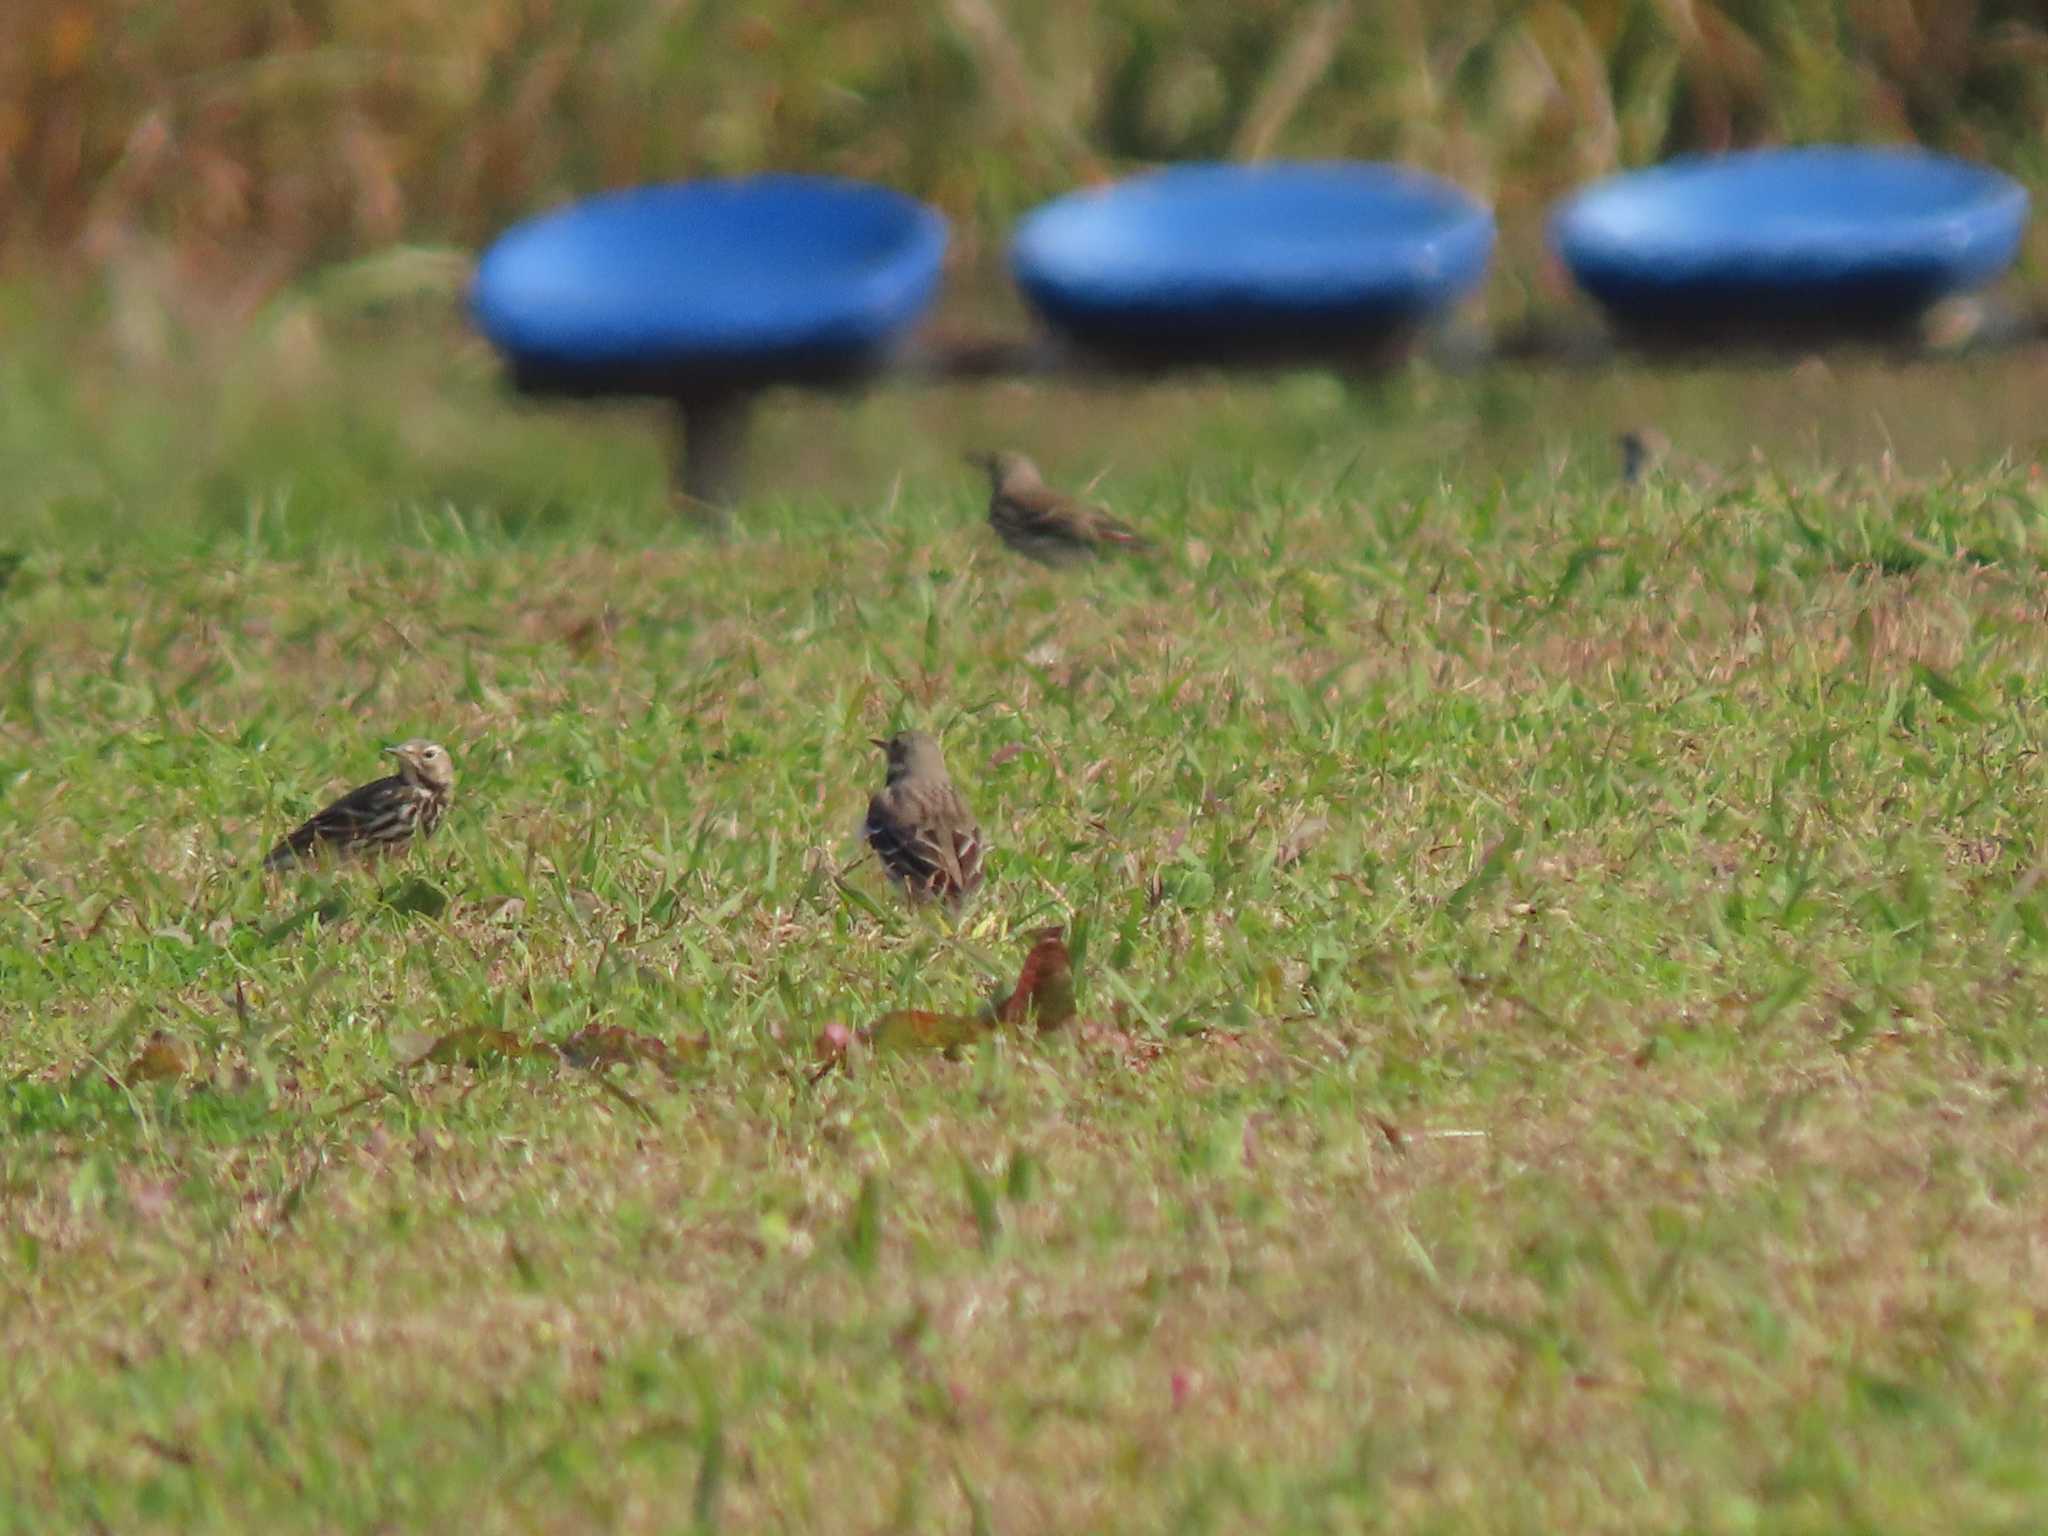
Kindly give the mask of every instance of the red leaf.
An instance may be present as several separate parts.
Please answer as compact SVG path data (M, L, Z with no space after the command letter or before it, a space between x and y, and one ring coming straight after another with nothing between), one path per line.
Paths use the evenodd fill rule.
M819 1064L808 1077L814 1084L841 1064L856 1040L878 1051L954 1051L979 1039L993 1023L1010 1024L1032 1019L1041 1030L1061 1026L1076 1016L1071 957L1064 942L1062 928L1055 926L1038 930L1014 991L1006 998L985 1006L978 1014L944 1014L922 1010L894 1010L857 1032L837 1023L826 1025L813 1048Z
M996 1008L997 1021L1007 1024L1021 1023L1029 1016L1041 1030L1059 1027L1072 1019L1076 1012L1071 956L1065 944L1062 927L1054 926L1036 931L1036 943L1025 959L1015 991Z

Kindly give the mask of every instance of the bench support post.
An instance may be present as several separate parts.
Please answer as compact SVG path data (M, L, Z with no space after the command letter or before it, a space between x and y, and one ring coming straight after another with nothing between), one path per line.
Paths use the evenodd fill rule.
M731 509L744 492L747 438L752 416L753 397L746 391L678 398L675 403L677 435L674 483L678 504L685 513L710 527L723 527L729 522Z

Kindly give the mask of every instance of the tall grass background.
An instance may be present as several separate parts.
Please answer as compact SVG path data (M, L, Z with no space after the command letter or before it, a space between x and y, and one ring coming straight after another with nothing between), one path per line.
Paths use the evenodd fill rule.
M1915 142L1994 162L2038 186L2048 174L2048 24L2036 0L1030 0L9 0L0 23L0 261L85 275L145 263L180 287L251 304L302 271L404 242L473 249L514 218L575 194L655 179L792 167L878 180L929 199L954 218L960 263L984 262L1017 212L1073 186L1153 162L1199 157L1352 156L1400 160L1445 174L1497 206L1510 258L1538 249L1542 210L1559 192L1603 173L1682 152L1815 139ZM1557 280L1527 261L1509 282Z

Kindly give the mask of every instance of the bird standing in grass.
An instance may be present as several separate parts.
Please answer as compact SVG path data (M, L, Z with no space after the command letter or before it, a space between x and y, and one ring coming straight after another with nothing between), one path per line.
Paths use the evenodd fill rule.
M455 776L448 751L434 742L416 738L384 750L398 759L399 771L351 791L314 815L273 848L263 863L266 871L286 868L326 853L341 857L404 850L414 838L432 834L446 810Z
M937 741L924 731L910 730L873 743L887 754L886 785L871 798L862 833L891 879L900 884L912 900L938 898L958 903L978 887L982 878L983 839L972 813L950 778Z
M1623 431L1615 438L1621 461L1621 478L1625 486L1633 487L1640 484L1663 463L1670 451L1670 440L1655 427L1643 427Z
M986 470L991 479L990 524L1005 546L1045 565L1062 564L1095 555L1106 548L1142 553L1150 547L1148 540L1100 508L1047 486L1034 462L1019 452L1004 452L969 455L969 461Z
M1615 441L1621 462L1621 476L1624 487L1633 488L1647 484L1654 478L1665 477L1692 485L1695 489L1709 491L1721 489L1728 478L1710 464L1676 449L1667 435L1653 426L1644 426L1618 433Z

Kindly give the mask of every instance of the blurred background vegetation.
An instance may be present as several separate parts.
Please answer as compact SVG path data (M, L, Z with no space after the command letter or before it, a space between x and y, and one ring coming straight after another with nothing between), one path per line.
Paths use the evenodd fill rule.
M797 167L877 180L931 199L955 220L958 263L988 269L1015 214L1074 185L1156 161L1203 157L1350 156L1406 161L1445 174L1496 205L1503 223L1503 283L1557 283L1537 254L1543 209L1560 192L1605 172L1684 151L1799 140L1915 141L1993 163L2039 187L2048 173L2048 17L2034 0L990 0L6 0L0 18L0 263L87 274L146 265L164 282L252 306L300 272L403 242L472 251L519 215L602 187L696 175Z
M115 548L138 536L257 539L274 548L400 532L452 505L520 527L606 528L635 539L667 524L666 414L650 406L568 413L518 403L459 305L475 253L515 218L606 187L685 176L796 167L872 179L931 199L954 221L946 310L982 322L1017 314L1001 253L1016 215L1075 186L1174 158L1344 155L1405 161L1443 173L1496 206L1503 239L1478 319L1497 331L1578 301L1542 244L1543 213L1559 194L1604 173L1691 150L1819 139L1922 141L2048 186L2048 18L2040 0L559 0L0 0L0 512L16 541ZM1406 426L1375 441L1374 462L1479 452L1511 474L1606 440L1615 422L1654 413L1704 451L1766 448L1832 463L1896 451L1903 463L1964 462L2035 440L2032 387L1874 374L1868 391L1826 372L1738 410L1755 381L1584 380L1485 378L1448 406L1428 379L1352 399L1307 382L1309 406L1262 387L1214 398L1189 379L1104 410L1094 394L1018 381L959 391L880 391L860 403L780 397L761 423L759 453L776 493L882 505L900 474L971 497L961 444L1012 439L1085 478L1132 454L1132 420L1148 422L1148 460L1295 432L1353 455L1366 419ZM2048 220L2037 220L2021 282L2048 289Z

